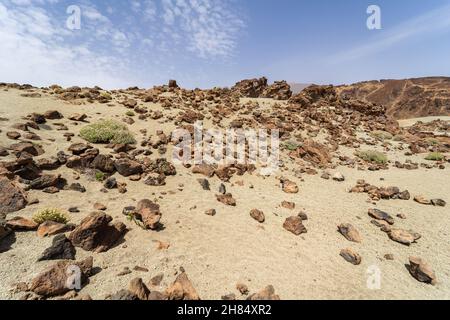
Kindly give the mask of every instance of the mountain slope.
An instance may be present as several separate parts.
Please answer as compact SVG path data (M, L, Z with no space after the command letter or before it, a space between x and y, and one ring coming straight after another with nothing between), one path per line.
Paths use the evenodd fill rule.
M398 119L402 119L431 116L450 116L450 78L446 77L428 77L426 78L420 78L400 80L386 80L362 82L350 85L345 85L337 87L337 91L341 95L368 101L386 106L388 114Z

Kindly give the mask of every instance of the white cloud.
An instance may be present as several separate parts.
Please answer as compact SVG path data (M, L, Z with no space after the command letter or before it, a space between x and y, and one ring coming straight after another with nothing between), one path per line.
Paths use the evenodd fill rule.
M201 73L201 65L204 58L219 63L227 60L236 52L238 39L245 24L231 6L232 0L128 0L124 7L111 2L103 6L95 6L92 0L79 0L79 4L61 0L0 0L0 81L48 85L56 83L63 85L82 85L91 86L98 85L108 88L126 87L131 85L156 84L163 80L185 74L185 78L193 79ZM70 30L66 28L67 13L64 7L72 4L79 5L81 9L81 30ZM200 65L192 72L187 72L184 63L197 60ZM184 70L179 70L180 64Z
M180 39L185 39L188 50L198 55L203 58L218 57L227 57L231 56L236 48L237 42L241 32L245 25L243 19L237 15L237 13L231 10L230 1L212 0L162 0L163 12L163 19L166 25L166 35L172 38L176 41Z
M66 85L72 85L76 84L93 86L101 83L105 86L110 87L124 86L127 82L121 75L125 74L125 67L121 60L115 57L96 53L87 46L82 44L76 45L66 43L61 35L67 35L68 31L58 26L53 16L41 8L36 6L29 1L21 0L14 0L15 4L19 4L24 6L8 7L0 2L0 63L1 81L17 82L22 83L26 82L42 85L49 85L55 83ZM118 41L124 40L119 35Z

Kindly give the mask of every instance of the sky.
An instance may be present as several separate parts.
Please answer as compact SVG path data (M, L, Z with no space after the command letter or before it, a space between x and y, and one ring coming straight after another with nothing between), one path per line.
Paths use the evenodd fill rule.
M299 83L339 84L378 79L432 76L450 76L450 0L313 0L82 0L0 0L0 82L27 83L38 86L58 85L98 86L109 89L137 86L144 88L167 83L168 79L176 79L181 86L187 88L210 88L216 86L230 86L242 79L266 76L270 81L281 80ZM368 12L368 6L379 7L380 29L369 29L366 22L373 17L373 11Z

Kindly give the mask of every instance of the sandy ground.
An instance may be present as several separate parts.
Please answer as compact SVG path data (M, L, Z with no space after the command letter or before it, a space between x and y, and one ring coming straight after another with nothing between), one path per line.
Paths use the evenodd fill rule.
M450 117L446 116L433 116L431 117L413 118L414 119L399 120L399 122L400 126L405 127L406 127L410 126L419 121L426 123L431 122L436 120L449 121L450 121Z
M447 165L446 170L412 170L390 169L386 171L372 172L346 168L337 168L347 177L345 182L326 181L317 176L304 176L303 181L291 175L287 176L300 185L300 192L292 196L281 191L275 176L264 178L255 174L242 177L235 176L227 188L238 201L235 209L218 203L214 195L221 182L216 178L210 179L212 191L203 191L196 179L201 178L178 166L178 176L167 178L167 185L163 187L152 187L117 176L118 180L128 182L128 192L122 195L113 190L106 194L99 192L101 184L82 175L79 181L88 191L83 194L72 191L64 191L54 195L32 190L30 198L38 198L40 203L26 208L9 216L31 217L38 209L49 207L68 208L76 205L82 212L71 214L72 222L77 223L93 210L94 203L101 202L107 206L107 213L126 224L130 229L122 243L105 253L94 255L94 264L102 269L81 292L101 300L107 295L127 287L131 279L141 276L146 283L155 275L163 273L165 277L158 290L164 290L175 278L175 272L183 266L202 299L218 299L225 294L234 293L241 298L236 289L238 281L247 284L251 292L257 292L271 283L282 299L450 299L450 253L448 246L450 239L450 209L420 205L412 201L392 200L379 202L376 206L367 202L367 194L348 194L348 189L355 185L358 178L378 186L394 185L410 191L413 196L418 194L450 201L449 192L450 171ZM9 251L0 253L0 299L18 299L22 294L13 294L11 289L16 283L30 280L51 262L35 263L38 256L51 244L51 239L39 239L34 232L18 233ZM123 116L127 109L117 105L113 107L99 104L82 106L71 105L50 97L36 98L20 98L18 91L0 92L0 117L8 117L11 122L1 122L0 145L7 146L13 141L6 138L8 127L29 113L57 109L67 117L74 112L89 114L89 122L105 117ZM387 211L393 216L402 213L408 216L406 220L395 219L396 227L416 230L423 238L409 247L394 242L371 223L366 210L374 207ZM142 198L156 199L162 208L164 229L160 232L144 231L129 221L121 214L123 206L134 205ZM432 265L438 279L436 286L418 283L404 267L411 255L421 256ZM61 150L66 150L70 144L61 137L64 132L39 130L38 134L42 137L47 157ZM303 208L310 219L304 223L309 233L296 237L282 228L285 217L297 214ZM352 223L364 237L361 244L350 243L336 231L339 223ZM146 128L152 133L159 129L170 130L172 125L149 121L137 121L130 127L139 138L139 129ZM350 265L339 256L340 249L353 248L362 256L363 262L358 266ZM381 273L381 289L374 290L368 289L369 270L375 266ZM260 225L249 216L250 209L263 209L267 221ZM126 267L132 269L136 266L147 267L150 272L137 272L121 277L116 275ZM74 182L71 170L64 167L58 170L70 183ZM292 211L282 208L280 203L285 200L295 202L297 207ZM76 135L80 128L67 120L49 122L64 122ZM167 250L158 250L156 240L171 244ZM77 248L77 260L93 254ZM212 208L218 210L215 217L205 216L204 211ZM388 261L382 257L386 254L393 254L396 260ZM75 137L72 142L82 142L81 138ZM241 187L234 182L245 181ZM47 138L56 138L54 143Z

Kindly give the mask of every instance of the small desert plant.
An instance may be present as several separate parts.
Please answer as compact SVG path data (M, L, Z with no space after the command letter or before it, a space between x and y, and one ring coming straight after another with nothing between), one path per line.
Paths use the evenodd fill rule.
M130 110L131 111L128 111L124 114L127 116L131 117L135 116L135 113L134 112Z
M284 144L284 145L287 150L292 151L296 151L299 146L296 142L290 141L289 141Z
M425 159L431 161L441 161L445 159L444 155L438 152L433 152L429 154L428 155Z
M380 152L371 150L366 150L368 151L360 151L356 153L356 156L360 158L365 161L377 163L379 164L383 164L387 163L388 159L386 155Z
M107 92L103 92L100 94L102 98L110 100L112 99L112 96Z
M100 182L104 181L105 179L105 173L101 172L102 171L97 171L95 174L95 179Z
M382 141L387 140L391 140L393 137L393 135L388 132L379 130L376 130L371 133L372 136L377 139Z
M406 138L402 135L395 135L393 138L393 140L398 142L401 141L402 141Z
M143 223L135 217L137 216L133 213L128 213L126 216L128 221L133 222L139 227L144 230L148 230L147 229Z
M87 126L81 129L80 134L81 137L89 142L94 143L103 143L126 144L132 144L136 143L136 141L131 133L126 126L113 120L103 120L96 123Z
M49 208L40 211L36 213L33 217L33 221L39 224L41 224L47 221L51 221L66 224L70 219L69 215L65 212L59 209Z
M426 141L429 145L431 145L435 146L440 144L439 140L438 140L434 138L427 138Z

